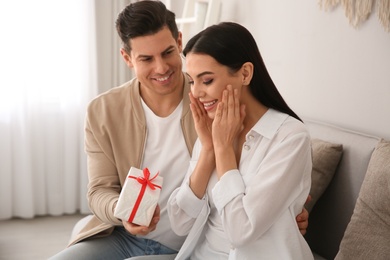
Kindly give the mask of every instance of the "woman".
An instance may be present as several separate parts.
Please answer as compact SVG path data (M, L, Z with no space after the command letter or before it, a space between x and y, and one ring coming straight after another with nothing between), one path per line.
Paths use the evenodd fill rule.
M182 186L174 191L168 202L168 209L172 227L177 234L188 236L176 259L313 259L310 249L296 224L295 217L301 210L310 191L311 159L310 136L300 119L288 106L279 93L268 73L254 39L248 30L238 24L226 22L209 27L192 38L182 52L186 58L186 69L191 82L191 106L198 138L194 148L188 172Z

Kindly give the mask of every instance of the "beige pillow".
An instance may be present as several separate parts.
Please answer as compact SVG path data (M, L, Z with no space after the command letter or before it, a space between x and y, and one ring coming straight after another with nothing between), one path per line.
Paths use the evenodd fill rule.
M312 178L312 183L310 193L312 200L304 206L310 212L317 201L326 189L333 177L342 154L343 150L343 146L340 144L336 144L328 142L318 139L311 139L312 150L312 154L313 166L311 178Z
M335 259L339 260L350 259L365 259L386 260L390 259L390 141L381 140L374 151L370 160L366 175L361 188L354 210L353 214L345 232L340 245L340 249Z

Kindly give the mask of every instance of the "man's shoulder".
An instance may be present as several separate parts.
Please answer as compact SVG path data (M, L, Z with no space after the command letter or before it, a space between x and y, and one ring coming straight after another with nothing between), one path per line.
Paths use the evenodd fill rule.
M91 103L95 102L99 102L107 100L112 100L116 101L118 98L126 96L126 93L131 91L129 90L135 85L136 81L136 79L133 79L119 86L115 87L114 87L100 94L91 101Z
M127 100L130 96L131 88L135 85L137 81L136 79L133 79L119 86L113 88L107 91L100 94L94 98L92 100L88 105L88 109L97 109L100 107L105 107L122 106Z

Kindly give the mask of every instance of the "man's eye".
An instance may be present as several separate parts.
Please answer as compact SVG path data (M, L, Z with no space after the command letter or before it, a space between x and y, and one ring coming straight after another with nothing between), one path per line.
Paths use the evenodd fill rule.
M169 50L165 52L164 55L166 56L171 54L175 51L173 50Z

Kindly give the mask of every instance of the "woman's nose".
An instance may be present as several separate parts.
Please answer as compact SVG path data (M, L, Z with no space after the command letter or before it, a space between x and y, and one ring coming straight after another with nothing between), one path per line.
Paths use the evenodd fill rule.
M195 98L200 98L205 96L205 92L203 91L202 87L194 83L192 86L192 93Z

